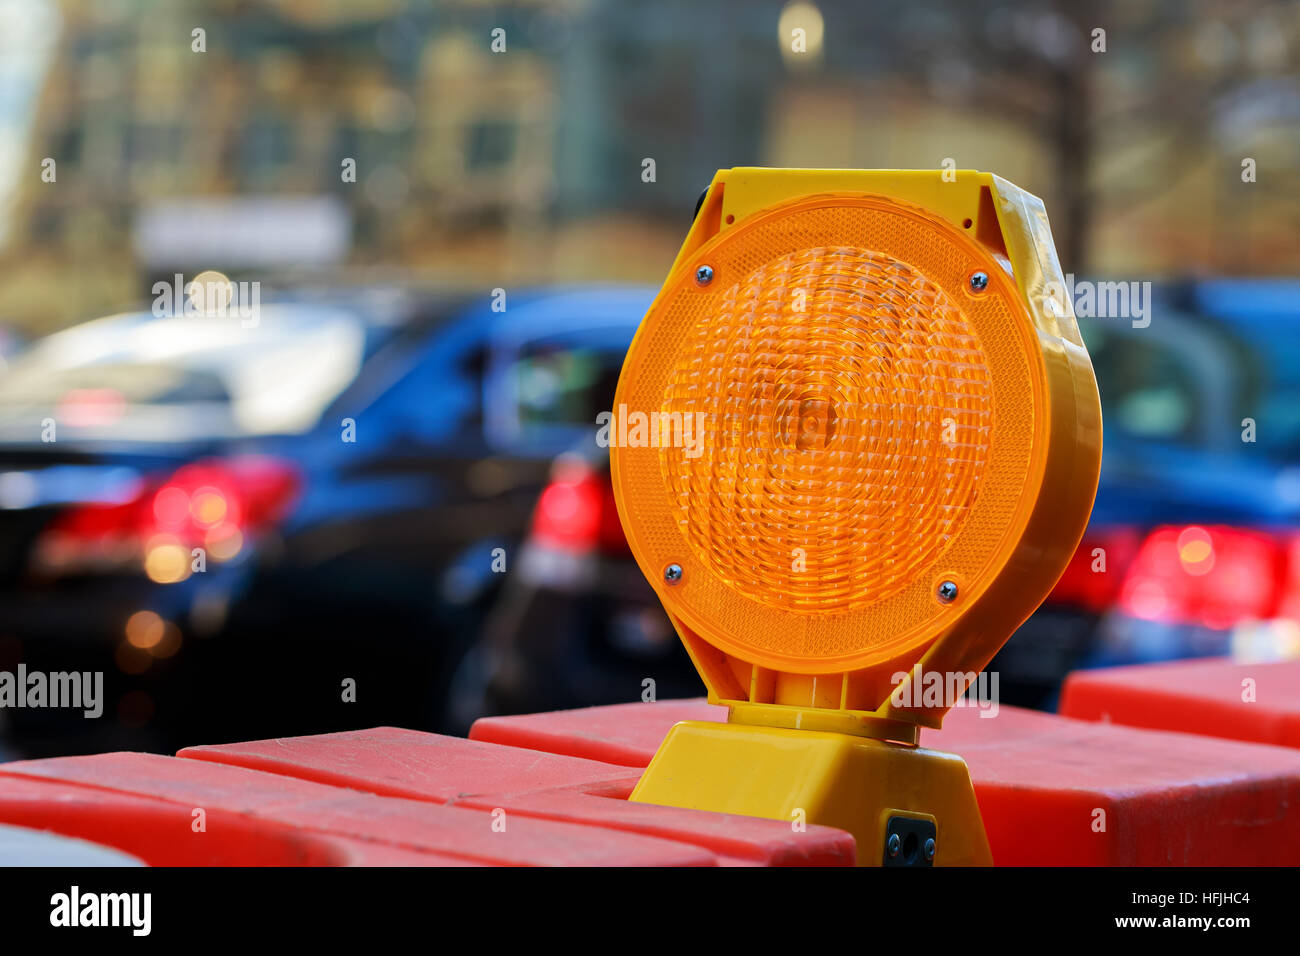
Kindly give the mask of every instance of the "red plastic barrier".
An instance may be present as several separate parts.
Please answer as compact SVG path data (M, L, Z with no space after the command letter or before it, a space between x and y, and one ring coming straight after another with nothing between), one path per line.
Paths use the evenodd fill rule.
M180 757L237 765L379 794L412 797L486 811L504 810L506 814L619 831L608 839L615 844L627 833L662 838L704 849L724 864L803 865L852 865L855 845L850 835L827 827L811 827L796 833L786 822L627 803L626 798L640 775L635 770L587 759L389 728L373 730L186 749Z
M1238 664L1226 659L1208 659L1075 672L1066 680L1060 708L1063 714L1083 720L1104 721L1136 727L1175 730L1202 735L1300 748L1300 661L1248 664Z
M787 822L627 803L626 795L672 722L725 716L702 701L677 701L481 721L469 741L390 729L190 749L182 759L131 753L0 764L0 822L45 829L122 849L153 864L497 864L586 865L851 864L855 852L849 834L817 825L795 833ZM976 708L956 708L942 731L924 734L923 744L963 755L970 768L996 862L1003 864L1294 864L1300 861L1300 815L1288 811L1300 804L1300 752L1283 748L1085 722L1005 707L989 720ZM205 827L195 833L195 808L204 810ZM593 753L622 760L621 766L590 759Z
M954 708L941 731L923 734L923 744L962 755L970 769L996 863L1029 865L1063 863L1109 865L1294 865L1300 862L1300 816L1287 810L1300 800L1300 754L1285 749L1072 720L1054 715L1003 706L995 719L980 718L977 708Z
M487 793L516 792L567 786L625 785L629 793L638 774L607 763L550 755L543 759L533 750L487 744L464 739L395 728L376 728L368 730L187 748L179 752L178 757L245 767L378 794L447 803L461 796Z
M195 807L139 795L69 783L0 773L0 821L71 836L120 849L153 866L191 865L218 866L382 865L413 866L473 865L470 861L332 834L310 832L214 807L204 808L206 833L195 833Z
M1300 864L1300 815L1286 811L1300 802L1300 754L1282 749L1083 722L1004 706L991 718L981 717L978 708L956 708L948 715L943 731L923 733L922 745L963 755L970 769L996 863L1003 865L1203 865ZM475 739L560 748L566 754L587 754L594 748L611 749L645 765L669 727L679 719L716 719L726 712L699 700L630 705L478 721L470 735Z
M702 698L647 703L632 703L517 716L480 718L471 728L470 739L592 759L638 768L647 767L671 725L681 721L694 720L723 722L727 718L727 707L710 705Z
M157 801L181 805L185 812L178 827L174 819L161 826L138 821L159 839L172 839L179 859L202 861L213 851L209 847L231 835L224 821L239 815L249 830L237 838L234 862L265 863L254 851L264 841L273 842L289 831L306 837L322 834L376 842L399 848L436 854L470 862L504 865L713 865L715 855L690 845L631 834L611 838L609 832L518 815L494 818L491 812L374 795L215 763L138 754L107 754L88 757L60 758L3 765L0 780L28 777L132 796L150 795ZM195 807L208 814L206 832L194 833L186 819ZM6 802L0 797L0 817L5 821L45 827L39 818L8 819ZM330 863L338 860L307 855L302 863ZM51 814L58 808L46 801Z
M371 864L416 865L852 865L855 847L850 834L821 826L796 832L785 822L626 803L638 773L627 768L589 760L389 728L377 730L189 749L182 759L140 754L113 754L0 764L0 821L47 830L118 847L156 865L364 865ZM195 809L203 810L204 827L195 833Z
M670 839L702 847L718 855L720 862L737 865L792 866L853 866L856 855L855 841L849 833L828 827L808 825L804 831L794 831L789 822L627 802L625 793L614 797L569 790L554 790L491 798L470 798L457 804L487 809L492 804L505 808L506 812Z

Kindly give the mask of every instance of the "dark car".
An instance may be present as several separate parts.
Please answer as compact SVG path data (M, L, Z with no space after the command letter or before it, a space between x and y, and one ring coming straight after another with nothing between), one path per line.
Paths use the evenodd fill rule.
M1091 524L1070 566L1042 608L1016 633L990 666L999 672L1001 700L1014 705L1051 706L1063 676L1077 667L1237 652L1241 656L1300 655L1300 382L1300 283L1200 283L1160 289L1150 326L1136 328L1127 320L1081 320L1101 391L1105 428L1102 476ZM662 697L700 693L701 687L655 596L630 555L615 513L605 450L596 446L594 427L582 449L557 461L552 481L538 502L529 538L487 628L487 636L461 680L460 710L529 711L635 700L649 679ZM630 343L637 317L629 315L624 337Z
M442 726L446 679L478 631L479 617L504 576L554 459L595 416L586 391L602 389L601 364L591 358L604 316L634 314L644 307L641 290L594 288L511 293L504 311L498 301L363 289L281 297L262 306L256 324L223 316L134 314L103 319L50 336L16 359L0 382L0 590L0 670L104 672L106 701L100 719L56 709L8 709L10 746L31 755L122 747L168 750L187 743L314 732L387 723L434 729Z
M522 713L643 700L699 696L701 683L658 600L631 555L616 511L606 455L575 451L556 459L550 481L538 500L529 535L485 625L483 638L465 659L452 688L455 729L463 731L482 714Z

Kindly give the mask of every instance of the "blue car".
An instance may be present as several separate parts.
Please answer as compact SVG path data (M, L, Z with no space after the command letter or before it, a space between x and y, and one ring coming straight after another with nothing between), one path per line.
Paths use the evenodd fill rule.
M0 379L0 590L0 669L104 670L107 702L100 720L52 710L9 711L9 746L30 756L117 748L171 750L183 744L395 724L434 730L443 726L446 683L478 632L482 614L510 568L556 454L583 438L614 385L608 372L645 300L642 289L586 287L463 297L390 289L339 289L269 296L256 323L223 316L130 314L87 323L36 342Z
M1224 280L1159 288L1150 325L1139 329L1122 320L1081 321L1101 391L1105 430L1100 487L1088 532L1055 592L996 659L1007 701L1050 706L1062 675L1070 668L1232 654L1244 659L1300 656L1300 323L1300 282Z

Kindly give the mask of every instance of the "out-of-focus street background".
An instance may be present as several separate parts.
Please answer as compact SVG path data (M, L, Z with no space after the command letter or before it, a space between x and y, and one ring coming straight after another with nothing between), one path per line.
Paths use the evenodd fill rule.
M0 757L178 746L388 724L460 732L479 714L641 700L648 678L661 698L703 691L622 538L595 416L610 407L621 360L715 170L735 165L987 169L1044 198L1100 382L1106 427L1102 484L1090 531L1057 591L996 659L1004 702L1048 707L1071 667L1205 655L1300 657L1300 5L1264 0L1001 2L578 0L0 0L0 670L104 672L104 716L22 707L0 709Z

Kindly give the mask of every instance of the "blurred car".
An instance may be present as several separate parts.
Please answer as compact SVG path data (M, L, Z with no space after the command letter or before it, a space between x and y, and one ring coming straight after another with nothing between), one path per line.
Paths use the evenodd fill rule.
M631 556L615 505L606 453L576 450L558 458L534 512L528 538L484 628L484 638L466 657L452 687L453 728L462 732L481 714L523 713L645 700L699 696L703 687L660 602Z
M1063 677L1073 668L1215 654L1300 654L1300 425L1300 283L1220 282L1161 288L1151 325L1135 329L1128 320L1080 320L1101 388L1105 430L1101 483L1090 526L1070 565L1050 597L994 659L1004 703L1050 707ZM538 502L520 560L492 615L482 647L468 662L474 671L461 676L458 708L467 718L476 711L523 712L638 699L643 679L654 680L659 697L699 694L701 687L658 601L630 555L615 511L606 453L589 437L583 448L556 461L551 481ZM1246 417L1256 420L1255 441L1242 441ZM629 316L622 337L629 344L639 317Z
M627 346L656 292L648 287L626 297L623 312L607 311L583 326L559 329L516 352L518 360L505 359L530 377L543 369L549 378L572 361L567 356L580 352L589 367L582 380L593 383L582 395L582 429L555 436L566 443L565 451L556 458L532 512L528 534L485 623L482 637L461 661L450 690L451 729L463 733L477 716L622 702L647 696L680 697L699 693L699 681L656 598L632 560L614 503L607 450L596 443L598 414L610 411ZM529 402L506 400L502 407L529 409Z
M107 703L97 722L62 710L11 711L13 743L28 755L123 747L169 750L186 743L326 731L385 723L437 729L442 723L447 678L477 633L480 614L499 584L557 452L573 444L595 416L588 394L605 388L598 353L602 316L640 314L643 290L584 288L512 293L505 312L488 302L362 289L281 297L262 306L256 324L222 316L132 314L97 320L38 341L0 377L0 669L105 671Z

